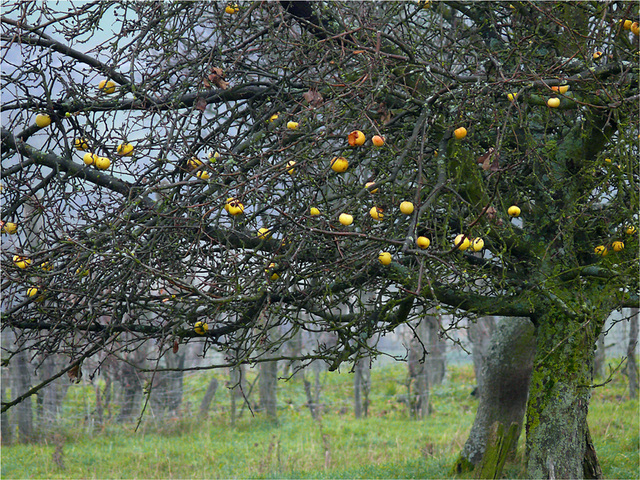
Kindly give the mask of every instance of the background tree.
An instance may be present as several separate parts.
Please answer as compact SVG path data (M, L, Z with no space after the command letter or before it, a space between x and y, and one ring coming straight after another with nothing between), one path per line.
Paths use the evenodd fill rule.
M65 3L61 10L39 2L6 3L2 19L2 194L4 230L17 232L3 240L2 330L14 332L17 341L4 352L4 362L15 363L26 350L67 356L70 363L56 374L78 374L83 361L98 352L124 357L146 343L151 364L197 338L224 356L220 367L277 361L280 346L300 331L335 333L336 344L319 343L300 357L301 365L322 357L332 370L374 354L377 339L427 308L452 318L442 335L465 315L527 316L533 324L537 341L527 412L527 476L580 478L589 441L586 416L592 380L593 346L610 311L637 304L638 120L637 23L626 28L625 20L638 20L637 6L624 2L440 2L417 3L283 2L228 6L222 3ZM342 156L349 162L346 172L333 171L330 160ZM34 393L33 388L2 405L4 411ZM377 261L381 250L392 254L389 266ZM415 244L419 235L431 239L427 250ZM28 228L30 215L42 223L38 232ZM375 133L385 138L380 148L369 143ZM513 220L507 211L517 204L522 216ZM343 212L355 217L351 225L338 221ZM412 201L413 209L398 210L401 201ZM29 200L38 207L31 215L24 209ZM468 247L458 234L478 240Z

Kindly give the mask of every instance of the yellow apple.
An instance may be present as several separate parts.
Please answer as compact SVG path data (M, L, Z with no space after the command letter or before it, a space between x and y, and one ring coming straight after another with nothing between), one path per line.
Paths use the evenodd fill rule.
M299 127L299 123L294 121L289 121L286 126L287 128L288 129L293 130L297 130Z
M612 160L609 158L605 158L604 161L606 163L612 163Z
M595 247L594 251L596 255L602 256L606 256L608 254L608 250L604 245L600 245L596 247Z
M342 213L339 217L339 221L342 225L347 226L351 225L353 222L353 216L346 213Z
M269 228L261 227L257 232L257 237L262 240L267 240L272 237L271 236L271 232Z
M356 130L349 133L348 137L348 141L349 145L354 146L360 146L364 144L366 140L366 137L363 132L359 131L360 130Z
M209 328L207 323L205 322L199 321L195 323L194 328L195 333L200 334L198 335L203 335L207 332Z
M639 36L640 36L640 24L637 22L633 22L630 28L631 31L634 35Z
M470 247L472 251L476 252L481 251L484 247L484 242L482 238L478 237L471 242L471 246Z
M414 210L414 206L412 202L407 201L403 201L400 205L400 211L404 214L408 215L412 214Z
M40 265L40 268L44 271L48 272L53 270L54 267L50 262L46 261Z
M38 294L38 289L35 287L30 287L27 292L28 297L32 298Z
M206 180L210 178L210 174L206 171L202 170L204 171L198 171L196 174L197 177L203 180Z
M597 51L593 53L593 59L596 60L597 60L601 58L603 54L603 52L599 51Z
M244 210L244 205L240 202L237 200L233 200L233 201L229 203L228 213L233 216L235 216L243 214Z
M377 147L380 147L384 145L385 141L383 137L379 135L374 135L372 138L372 144Z
M295 169L293 168L296 164L296 162L292 160L287 163L287 168L288 166L287 172L289 175L293 175L295 173Z
M279 118L279 114L277 113L274 114L270 117L268 121L271 122L273 122Z
M370 216L375 220L379 221L383 219L383 212L382 208L374 206L370 210Z
M631 235L635 234L637 230L635 226L628 226L625 231L627 235Z
M237 13L239 12L239 8L237 4L228 4L225 9L225 13L232 15Z
M430 245L430 239L426 237L422 236L419 236L416 241L417 245L420 249L425 249L429 247Z
M209 152L207 156L208 156L209 161L213 163L219 159L220 157L220 153L216 151L217 152Z
M615 241L612 243L612 247L615 252L619 252L624 249L624 243L621 241Z
M469 248L470 244L470 240L464 234L460 234L455 237L454 241L454 245L458 245L458 249L462 251L466 250Z
M98 157L98 155L88 152L84 154L83 158L83 162L87 165L93 165Z
M114 82L110 80L103 80L99 82L98 88L107 94L112 94L116 91L116 86Z
M555 97L553 98L549 98L547 101L547 106L551 108L555 108L559 107L560 103L560 99Z
M454 132L454 135L456 139L460 140L466 137L467 133L467 132L466 128L462 127L458 127Z
M385 265L385 266L390 264L392 260L392 255L388 252L381 252L378 258L381 264Z
M133 145L132 145L128 143L122 143L124 144L120 144L117 148L117 153L122 156L131 156L133 153L133 149L134 149Z
M366 188L368 188L376 184L374 183L376 182L367 182L365 185ZM378 192L378 188L372 188L374 189L370 189L369 192L371 194L377 193Z
M320 215L320 210L315 207L311 207L310 210L310 215L312 216L316 216Z
M626 30L630 30L630 29L632 25L632 21L628 19L624 19L620 21L623 25L623 28Z
M23 269L27 268L32 262L32 260L24 256L18 255L14 255L13 260L14 263L18 268Z
M331 161L331 169L338 173L342 173L346 171L348 168L348 161L343 157L334 157Z
M517 93L508 93L507 96L509 100L509 101L514 102L517 97Z
M74 145L77 150L85 151L89 148L87 140L83 138L76 138L74 141Z
M518 206L514 205L511 205L508 210L508 214L512 217L517 217L520 215L521 211L521 210Z
M236 200L232 197L229 197L225 202L224 208L227 213L229 213L230 204Z
M202 161L195 157L192 157L192 158L188 160L187 165L189 169L193 170L197 168L202 165Z
M17 224L12 222L3 222L2 225L2 233L12 234L16 233L17 229Z
M38 114L35 121L36 125L40 128L43 128L48 126L52 123L51 118L48 114Z
M265 271L271 280L274 281L280 278L280 276L277 272L273 271L276 267L276 263L270 263L268 267Z
M569 90L569 86L567 85L564 85L560 86L552 86L551 89L553 91L561 93L559 94L564 94Z
M108 169L111 164L110 160L106 157L100 157L98 156L95 160L95 167L100 170L104 170Z

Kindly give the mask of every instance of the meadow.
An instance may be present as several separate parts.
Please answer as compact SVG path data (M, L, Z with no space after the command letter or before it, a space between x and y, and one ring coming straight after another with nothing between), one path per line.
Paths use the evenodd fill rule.
M186 376L184 409L178 417L156 421L148 414L136 433L133 424L108 424L90 428L77 418L60 426L57 432L31 444L2 446L2 479L19 478L343 478L456 478L451 469L468 435L477 407L477 399L470 395L475 383L472 367L468 365L449 367L445 382L432 389L432 414L421 420L412 419L401 395L406 394L404 364L373 368L368 418L355 419L352 406L353 378L349 372L323 372L321 400L325 407L320 421L313 420L308 409L302 380L296 378L278 385L278 422L274 423L258 414L252 416L248 409L232 425L229 415L229 391L220 386L209 416L205 418L197 416L198 407L212 373ZM589 423L605 478L640 478L638 400L628 400L626 377L617 372L609 383L594 390L589 413ZM90 388L69 390L65 407L70 411L91 401ZM523 440L521 436L516 460L505 467L504 478L523 478Z

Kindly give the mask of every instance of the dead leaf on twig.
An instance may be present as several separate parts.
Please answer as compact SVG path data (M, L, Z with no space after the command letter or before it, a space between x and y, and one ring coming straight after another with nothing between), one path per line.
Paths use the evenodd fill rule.
M80 365L77 365L73 367L67 372L69 378L71 382L75 383L79 383L82 377L82 373Z
M205 98L201 97L197 97L195 104L195 108L199 110L204 112L207 106L207 102Z
M203 83L206 88L210 88L212 84L213 85L218 88L225 90L229 88L229 83L225 81L224 73L223 70L217 67L211 67L210 72L207 76L203 81Z
M314 89L310 89L310 90L304 93L303 96L306 101L313 107L317 107L321 105L323 101L323 97L322 96L318 91Z

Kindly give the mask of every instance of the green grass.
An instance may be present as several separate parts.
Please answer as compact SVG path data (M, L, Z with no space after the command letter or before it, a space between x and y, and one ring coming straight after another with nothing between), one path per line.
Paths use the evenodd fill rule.
M211 374L187 377L186 391L190 393L182 416L157 423L148 418L136 434L133 425L107 424L102 430L77 428L82 423L61 428L59 433L64 439L64 471L51 460L56 447L53 440L47 438L35 444L2 446L2 478L444 478L451 477L451 468L466 439L474 417L477 401L469 395L474 383L472 366L451 367L446 383L432 390L433 414L424 420L411 420L405 405L399 402L396 395L404 393L404 365L393 365L373 370L370 414L368 418L354 420L351 402L353 376L347 373L326 373L321 398L326 407L320 424L312 419L307 408L302 381L297 379L279 384L279 421L275 425L259 415L253 417L247 412L232 426L229 420L229 393L224 387L219 387L213 411L207 419L197 418L197 408ZM594 391L589 417L590 427L606 478L638 478L638 402L626 400L626 379L618 374L611 383ZM65 411L91 408L91 389L71 388ZM524 477L522 464L514 463L506 466L505 478ZM522 447L517 457L522 461Z

